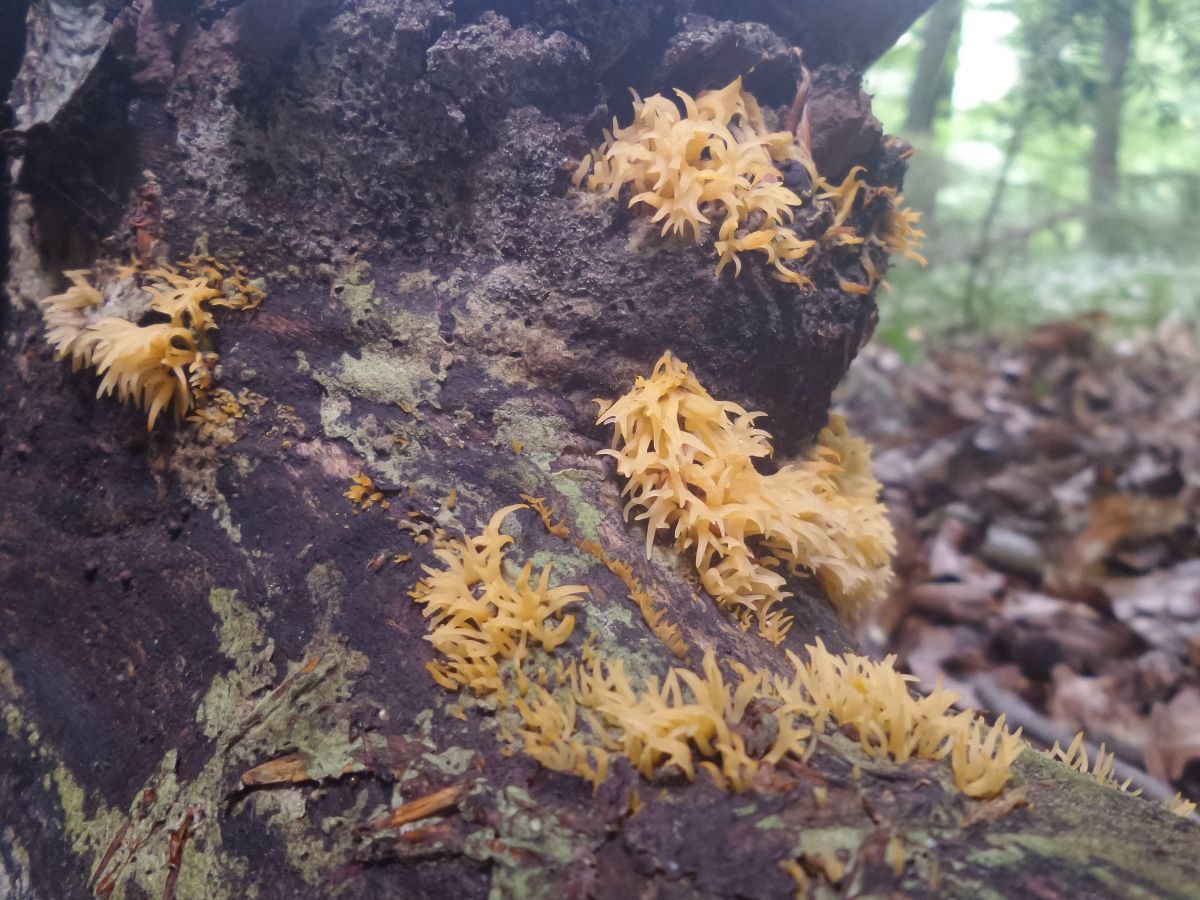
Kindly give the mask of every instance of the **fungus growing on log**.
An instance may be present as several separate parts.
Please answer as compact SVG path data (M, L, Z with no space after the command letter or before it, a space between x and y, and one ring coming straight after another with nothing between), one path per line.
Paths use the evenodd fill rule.
M266 296L262 288L247 279L236 267L228 267L212 259L194 258L177 268L158 266L143 271L129 265L111 271L72 270L64 273L72 285L64 292L40 300L48 339L60 359L71 357L73 369L91 368L102 377L95 396L115 394L123 402L134 404L147 412L150 431L161 413L169 408L177 421L204 400L213 383L212 369L220 357L208 347L207 332L218 328L210 306L242 310L256 308Z
M860 181L862 166L854 166L839 185L832 185L820 175L807 148L789 130L771 131L756 98L743 88L740 76L722 89L701 92L696 98L676 89L680 104L660 94L643 99L634 91L634 119L622 128L615 119L602 144L582 158L573 176L573 183L616 200L628 186L630 207L648 207L652 223L662 223L661 234L697 242L709 234L719 257L717 274L732 262L735 275L742 271L742 252L762 252L780 280L802 287L812 287L812 279L795 267L818 246L867 245L903 254L924 263L916 249L925 235L915 226L920 214L904 209L894 189L873 188ZM878 234L861 235L847 222L861 190L861 196L890 204ZM869 284L842 286L855 293L866 293L878 283L877 270L865 246L861 257ZM797 217L802 207L828 214Z
M614 427L613 448L601 452L616 459L618 473L625 479L626 517L637 508L636 519L646 523L646 556L660 528L672 532L678 551L692 555L703 585L721 607L757 624L762 635L776 644L782 641L793 619L778 608L789 593L781 570L815 574L844 618L853 619L883 598L890 578L895 539L878 495L880 487L870 471L870 447L849 434L842 419L833 415L808 457L764 476L753 462L774 455L769 434L753 425L761 413L751 413L735 403L715 400L681 361L668 352L658 361L651 376L638 378L630 392L612 403L601 402L598 421Z

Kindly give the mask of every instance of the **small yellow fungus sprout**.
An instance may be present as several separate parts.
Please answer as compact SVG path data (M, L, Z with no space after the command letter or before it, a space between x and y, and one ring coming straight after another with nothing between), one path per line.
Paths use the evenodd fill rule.
M1166 810L1180 817L1189 817L1195 813L1198 805L1194 802L1183 798L1181 792L1177 792L1172 800L1164 801L1163 806Z
M898 878L902 876L904 872L906 864L906 856L903 843L893 834L889 839L885 853L885 860L891 863L893 875Z
M384 492L378 490L372 478L361 472L352 478L352 486L343 494L351 503L356 505L355 514L368 509L377 503L385 510L390 508L390 501L386 500Z
M1067 749L1063 750L1057 740L1046 755L1079 773L1089 775L1097 782L1107 787L1137 796L1142 793L1141 789L1130 792L1129 788L1133 778L1126 779L1123 783L1118 781L1114 771L1115 753L1105 753L1105 744L1101 744L1094 763L1089 763L1089 757L1083 732L1079 732Z
M881 282L880 274L872 258L871 250L875 249L883 254L899 253L923 266L927 265L927 259L918 252L925 239L925 232L918 227L922 214L906 207L894 187L868 188L868 205L881 196L887 204L887 212L877 219L874 229L866 238L866 245L860 259L868 278L868 289Z
M883 226L872 233L868 240L876 243L888 253L899 253L925 266L928 260L917 251L927 235L917 225L923 214L903 206L903 197L896 196L889 214L883 221Z
M1005 729L1005 716L1001 714L989 732L983 719L968 712L954 718L960 727L954 737L951 759L957 789L971 797L980 798L992 797L1002 789L1011 776L1011 765L1026 747L1020 737L1021 729L1011 734Z
M740 791L749 788L760 763L747 754L743 738L735 730L750 703L758 695L761 677L747 672L736 689L727 683L711 650L703 660L703 676L682 668L672 668L660 684L652 677L640 692L632 686L620 660L607 664L596 654L590 654L582 671L574 661L560 674L570 685L563 702L539 689L529 702L517 701L517 708L523 719L526 750L550 769L581 775L597 786L605 779L613 755L627 756L643 777L650 778L669 766L692 781L698 768L707 772L718 787ZM778 758L790 749L804 749L798 741L810 733L801 729L782 735L771 752ZM576 730L579 712L589 725L586 731Z
M806 900L810 895L810 879L807 873L798 860L790 858L779 862L779 868L792 877L795 885L794 897L798 900Z
M549 565L534 579L531 562L527 562L514 582L504 574L505 549L514 539L500 532L501 523L511 512L528 507L518 503L495 512L482 534L462 540L450 540L434 551L443 568L424 566L426 576L410 595L421 606L432 630L427 637L443 659L426 666L438 684L451 691L468 686L477 694L502 693L500 662L511 660L523 692L526 687L521 666L527 647L536 642L548 653L568 639L574 627L574 615L563 615L563 608L580 600L586 589L576 584L551 588Z
M783 640L792 620L776 608L788 596L782 571L815 573L842 615L851 620L884 597L890 579L894 537L883 506L878 501L879 484L871 474L869 444L849 435L843 420L833 415L808 458L763 476L754 466L754 460L773 455L768 433L753 426L759 416L734 403L715 400L680 361L668 352L660 358L650 378L638 377L632 390L611 404L601 401L598 422L614 425L613 448L601 452L616 459L618 473L625 479L626 515L639 508L636 518L647 523L646 556L660 528L673 533L678 551L692 554L703 586L725 610L756 619L760 632L775 644Z
M552 535L564 540L570 539L570 530L565 523L560 521L556 523L549 508L546 504L545 499L525 494L521 494L521 499L539 515L547 532Z
M853 208L854 202L860 190L864 185L859 176L866 170L863 166L853 166L840 185L836 187L831 187L826 191L818 195L818 199L833 201L836 210L831 229L833 236L845 241L847 235L832 230L843 227ZM861 238L849 242L856 243L861 242Z
M535 685L528 698L517 698L515 705L525 726L520 731L526 752L545 767L554 771L573 773L588 781L597 789L607 778L612 754L587 733L580 733L576 730L577 706L574 696L569 693L561 704L546 689Z
M179 270L162 266L140 271L133 267L119 267L109 280L92 285L89 270L74 270L64 273L72 285L64 292L40 300L49 343L55 348L59 360L70 356L74 370L90 366L102 377L96 397L112 394L147 411L149 430L163 411L170 409L179 421L212 384L211 370L219 357L207 349L206 333L217 326L208 305L247 310L259 306L264 296L262 289L248 281L240 271L204 257L185 262ZM147 316L161 319L139 325Z

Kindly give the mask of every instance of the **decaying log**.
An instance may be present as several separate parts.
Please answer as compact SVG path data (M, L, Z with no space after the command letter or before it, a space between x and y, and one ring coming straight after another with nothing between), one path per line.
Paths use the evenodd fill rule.
M642 526L623 521L619 483L597 452L610 436L594 424L593 397L616 397L667 348L689 362L714 394L762 410L785 455L804 448L824 421L831 391L874 327L874 296L840 290L838 257L810 292L771 279L759 261L714 278L712 245L665 241L627 206L571 188L573 166L630 107L626 89L703 91L740 75L782 122L808 64L807 120L817 164L832 179L861 163L871 184L899 186L905 147L883 136L857 75L920 14L923 3L756 3L737 21L718 3L435 0L33 0L4 145L10 182L0 421L0 892L2 897L587 896L791 896L798 865L818 895L1198 896L1196 834L1191 824L1026 755L1009 790L986 804L956 794L944 764L873 762L842 734L826 734L806 764L791 763L740 796L667 775L650 784L620 765L600 789L504 750L493 711L446 692L429 678L425 623L409 596L440 534L469 534L524 493L540 497L578 533L625 560L684 630L693 667L705 651L778 672L784 655L698 597L687 562L663 545L644 561ZM186 257L197 246L264 279L270 296L260 310L221 322L219 383L246 396L249 413L218 433L164 422L147 434L144 412L93 395L96 380L53 359L36 301L62 288L61 272L109 260ZM534 557L593 590L573 644L591 632L642 675L678 662L644 627L619 577L524 513L513 527L519 559ZM817 587L796 583L795 626L784 647L798 651L817 634L835 651L850 641ZM355 513L343 494L363 471L389 501Z

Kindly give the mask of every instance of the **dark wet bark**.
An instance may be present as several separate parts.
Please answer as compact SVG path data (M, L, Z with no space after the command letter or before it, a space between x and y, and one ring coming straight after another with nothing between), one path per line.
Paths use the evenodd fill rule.
M689 361L714 393L765 411L785 450L802 447L823 421L831 390L872 330L874 298L838 290L839 276L862 281L855 253L818 259L810 294L774 281L753 260L740 279L714 278L712 247L663 243L622 205L572 191L569 171L615 115L628 117L626 88L699 90L753 65L758 95L786 107L795 81L794 42L816 68L809 105L815 153L829 175L862 163L872 184L898 184L903 146L884 138L854 77L920 10L892 3L807 32L782 13L760 25L682 16L690 5L665 2L496 3L413 0L92 3L34 2L30 45L15 85L8 311L0 389L0 895L27 897L416 896L790 896L783 859L843 859L848 869L837 890L978 895L976 890L1124 896L1127 884L1182 895L1195 872L1186 824L1027 762L1015 786L1037 805L987 806L988 824L962 825L982 807L952 793L945 766L871 764L838 735L825 738L808 766L780 769L762 790L731 797L700 781L644 784L622 766L600 791L501 750L493 714L468 704L465 721L428 675L424 622L409 598L435 527L468 534L523 492L543 495L571 527L624 559L682 622L694 666L706 647L755 667L780 668L781 654L693 597L685 566L668 551L642 561L639 528L622 523L618 483L596 452L608 437L593 425L592 397L613 397L668 348ZM177 259L202 238L211 252L267 278L270 296L261 310L220 320L221 384L263 398L227 441L206 440L188 426L146 432L143 413L92 397L95 381L52 359L34 301L61 286L60 272L137 250L130 208L151 183L161 192L161 249ZM570 648L595 628L605 649L647 673L676 662L627 608L622 583L525 516L513 520L518 556L540 554L594 589ZM793 650L818 633L839 650L849 640L814 587L797 583ZM358 471L370 473L394 501L354 517L342 494ZM440 806L410 829L370 827L386 810L426 797ZM898 875L886 853L893 837L908 850Z

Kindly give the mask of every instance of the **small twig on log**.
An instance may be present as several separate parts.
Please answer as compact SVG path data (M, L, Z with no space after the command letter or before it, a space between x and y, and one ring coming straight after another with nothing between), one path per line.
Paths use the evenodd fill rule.
M188 806L180 824L176 830L171 833L168 848L168 856L167 863L169 871L163 890L162 900L174 900L176 884L182 860L184 848L190 832L191 826L197 821L199 810L197 806Z
M393 810L388 815L367 824L369 830L377 831L400 827L400 826L429 816L455 805L465 791L466 784L460 783L443 789L421 798L408 802Z
M108 889L106 893L101 890L101 879L107 867L120 847L130 827L130 822L126 821L121 827L108 845L97 866L89 884L89 889L99 896L108 896L115 885L115 881Z
M130 823L125 822L108 843L108 847L96 867L96 871L92 875L87 887L91 890L96 890L96 884L114 857L130 828Z
M300 751L270 761L245 771L240 778L243 786L248 787L287 783L295 783L309 780L308 756Z

